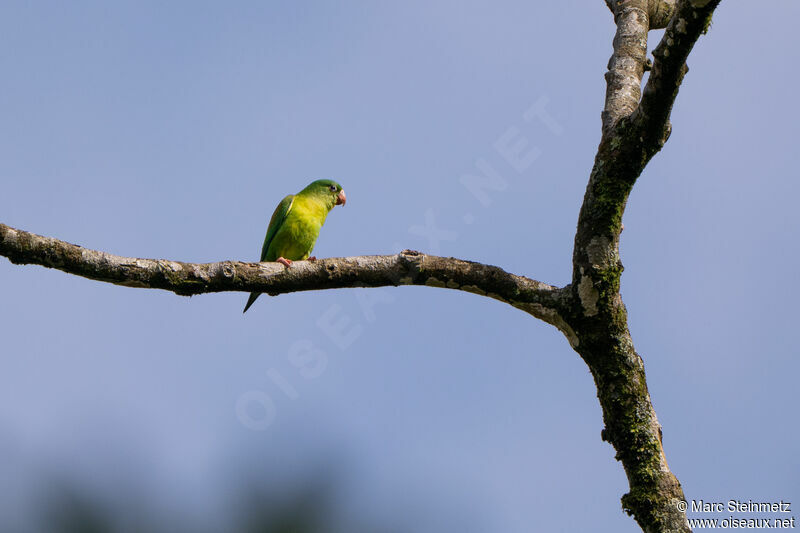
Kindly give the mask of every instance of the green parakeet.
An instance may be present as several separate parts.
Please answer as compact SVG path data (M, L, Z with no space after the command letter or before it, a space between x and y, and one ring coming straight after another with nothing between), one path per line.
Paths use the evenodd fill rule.
M279 204L271 217L263 245L260 262L275 261L289 267L294 260L316 259L310 255L329 211L336 205L346 205L346 196L340 184L332 180L322 179L313 182L297 194L286 196ZM253 291L250 295L243 312L247 311L261 294Z

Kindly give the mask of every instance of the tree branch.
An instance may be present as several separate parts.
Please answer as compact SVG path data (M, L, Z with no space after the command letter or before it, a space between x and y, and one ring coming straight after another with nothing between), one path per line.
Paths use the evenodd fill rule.
M662 29L666 27L671 19L676 6L677 0L649 0L649 26L650 30Z
M674 11L677 0L648 0L648 6L649 28L651 30L665 28L670 20ZM607 6L614 15L615 12L615 0L604 0Z
M612 7L617 28L613 43L613 53L608 64L608 70L605 76L607 87L605 104L602 119L604 133L614 127L621 118L630 115L637 107L641 94L641 82L644 72L647 50L648 16L648 0L613 0L609 6Z
M639 135L651 157L661 149L669 136L671 129L669 117L681 83L688 70L686 63L689 54L700 36L707 31L714 11L721 0L684 0L679 3L662 39L653 52L654 61L640 104L631 118L635 130Z
M681 82L687 70L685 61L698 38L706 29L719 0L680 0L676 3L624 0L610 2L617 23L614 50L606 76L607 94L603 118L602 136L579 216L573 255L573 311L565 316L580 340L575 348L590 368L596 384L605 424L602 437L613 445L628 477L630 490L622 499L623 509L632 514L645 532L690 532L684 513L678 510L677 503L685 497L678 481L670 471L663 451L660 427L648 393L642 359L635 351L628 327L627 313L619 291L623 268L619 254L619 242L625 205L633 185L651 158L663 147L670 134L669 116ZM661 27L666 12L672 13L663 39L654 52L655 61L640 103L639 92L645 59L647 30Z
M569 291L521 276L511 274L498 267L475 262L429 255L409 250L393 255L320 259L314 262L296 261L289 269L277 263L251 263L232 261L197 264L170 260L131 258L88 249L56 239L38 235L0 224L0 254L16 264L36 264L91 279L129 287L161 289L187 296L225 291L260 292L275 295L293 292L340 288L415 285L455 289L493 298L509 304L559 328L573 345L576 341L574 334L560 313L569 306L564 301Z

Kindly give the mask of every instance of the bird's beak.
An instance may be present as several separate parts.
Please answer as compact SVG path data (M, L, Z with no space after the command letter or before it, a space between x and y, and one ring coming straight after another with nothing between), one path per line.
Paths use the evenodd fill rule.
M346 203L346 196L344 191L343 190L339 192L339 193L336 200L336 204L334 205L340 205L344 206Z

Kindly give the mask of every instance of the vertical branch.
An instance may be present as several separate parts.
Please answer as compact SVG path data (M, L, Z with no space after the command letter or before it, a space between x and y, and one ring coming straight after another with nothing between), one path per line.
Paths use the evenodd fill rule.
M613 9L617 29L613 42L613 52L608 64L608 70L605 76L607 88L604 110L602 114L603 131L604 135L623 117L630 115L637 108L641 95L641 82L644 72L647 50L647 35L649 26L648 5L647 0L614 0L610 5Z
M620 281L623 268L618 251L624 210L631 190L648 162L664 145L670 133L669 116L681 82L687 70L685 62L696 41L704 31L719 0L606 0L614 15L617 28L613 44L614 51L606 74L607 90L602 119L602 136L579 215L573 255L572 310L568 320L578 338L575 348L590 368L597 388L605 425L602 437L614 447L628 478L630 490L622 499L623 506L646 532L689 532L688 523L678 504L684 497L680 484L669 469L663 450L660 427L648 392L643 361L635 349L629 331L626 310L620 294ZM656 60L642 97L641 82L645 67L648 30L666 26L666 33L654 53Z

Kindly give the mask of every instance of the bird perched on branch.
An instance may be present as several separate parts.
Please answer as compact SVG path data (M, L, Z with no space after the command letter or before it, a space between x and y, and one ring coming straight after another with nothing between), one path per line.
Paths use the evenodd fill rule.
M335 205L346 205L346 196L340 184L331 180L324 179L314 181L297 194L287 196L279 203L270 220L262 249L260 262L276 261L289 268L294 260L315 260L315 257L309 257L328 214ZM261 293L252 292L242 313L247 311L256 300Z

